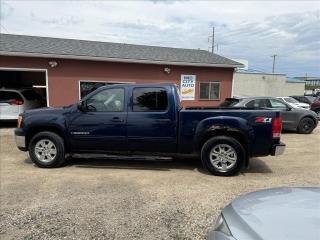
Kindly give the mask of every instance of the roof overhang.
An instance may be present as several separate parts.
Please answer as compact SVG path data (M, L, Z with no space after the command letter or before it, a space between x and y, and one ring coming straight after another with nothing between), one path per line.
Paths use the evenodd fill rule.
M234 68L243 67L242 63L238 65L218 64L201 63L193 62L182 62L166 61L156 60L136 59L114 58L101 57L97 56L84 56L68 55L50 54L36 53L14 52L0 51L0 55L4 56L27 57L47 58L66 59L80 60L101 61L114 62L131 63L148 64L169 65L186 66L205 67L209 67L230 68Z

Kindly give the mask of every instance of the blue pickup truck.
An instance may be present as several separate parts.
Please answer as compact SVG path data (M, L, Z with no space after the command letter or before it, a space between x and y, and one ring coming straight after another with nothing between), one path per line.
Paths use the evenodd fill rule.
M99 88L85 97L80 102L70 106L59 108L46 108L27 111L19 116L18 125L15 131L15 137L18 148L23 151L29 151L30 158L37 166L46 168L62 166L65 160L65 154L84 153L91 153L134 154L164 156L197 156L202 162L204 167L214 175L225 176L235 175L241 168L248 166L251 157L283 154L285 146L280 140L282 122L280 113L276 111L239 108L199 108L195 107L181 108L178 90L174 84L123 84L121 85L112 85Z

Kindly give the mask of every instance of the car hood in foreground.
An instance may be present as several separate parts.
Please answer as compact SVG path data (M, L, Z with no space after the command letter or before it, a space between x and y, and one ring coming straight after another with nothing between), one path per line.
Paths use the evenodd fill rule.
M284 187L258 191L239 197L226 207L222 212L230 229L232 234L236 239L240 240L244 239L248 240L253 239L257 240L260 239L268 240L281 239L298 240L305 239L311 240L320 239L320 188L294 188Z

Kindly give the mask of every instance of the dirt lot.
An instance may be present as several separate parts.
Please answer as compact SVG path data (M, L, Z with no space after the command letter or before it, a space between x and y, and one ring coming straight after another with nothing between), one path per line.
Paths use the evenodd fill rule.
M288 145L285 154L278 157L269 157L253 159L250 168L237 176L228 178L212 176L203 171L200 164L194 161L150 161L114 159L71 159L66 167L58 169L41 169L34 166L30 161L27 153L21 152L16 149L11 129L0 129L1 188L0 239L152 239L203 239L208 231L212 227L220 209L234 198L242 194L259 189L280 186L295 186L320 185L320 127L310 135L300 135L291 133L283 134L282 140Z

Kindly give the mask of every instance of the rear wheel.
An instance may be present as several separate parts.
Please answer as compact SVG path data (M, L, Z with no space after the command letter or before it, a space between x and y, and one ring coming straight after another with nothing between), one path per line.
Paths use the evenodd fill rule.
M306 117L304 118L300 121L300 122L298 126L298 132L302 134L308 134L312 133L313 129L315 128L315 124L313 120L314 119L308 118L310 117Z
M201 152L201 158L203 166L211 173L218 176L230 176L235 174L239 172L245 161L245 151L242 145L235 139L231 137L223 136L219 136L209 139L203 146Z
M30 142L29 153L31 160L39 167L48 168L61 166L65 160L65 156L64 143L62 138L58 135L52 132L40 132L33 137Z

